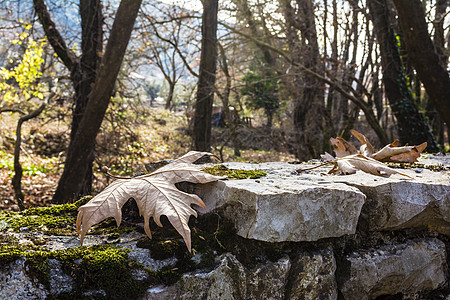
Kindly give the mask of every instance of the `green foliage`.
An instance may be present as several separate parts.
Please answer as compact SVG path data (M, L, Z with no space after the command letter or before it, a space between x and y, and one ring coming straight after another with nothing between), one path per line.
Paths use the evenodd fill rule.
M242 80L245 85L241 90L241 95L246 96L246 105L252 108L257 109L263 108L268 119L268 125L271 125L273 115L278 109L280 105L278 97L279 85L278 80L275 73L270 73L262 74L256 71L248 71Z
M33 160L29 157L25 157L21 163L23 172L26 176L30 176L43 175L50 172L56 172L57 168L56 166L58 162L58 158L56 157L41 159L37 161ZM9 176L12 177L14 168L14 156L1 150L0 151L0 169L6 169L10 170Z
M28 31L32 29L32 24L24 23L24 32L19 35L17 40L13 40L11 44L25 47L25 51L20 62L10 70L3 67L0 68L0 92L3 98L2 105L20 104L22 102L34 97L41 99L44 97L42 93L44 86L39 80L42 75L41 67L44 63L43 50L46 43L45 39L35 41L30 38ZM9 57L9 63L14 64L14 60Z

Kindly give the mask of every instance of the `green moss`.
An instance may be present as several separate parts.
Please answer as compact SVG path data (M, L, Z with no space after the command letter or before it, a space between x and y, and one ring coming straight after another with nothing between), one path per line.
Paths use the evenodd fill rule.
M69 248L64 250L48 251L41 247L33 246L5 245L0 245L0 266L13 261L24 256L27 259L26 264L28 274L46 286L50 286L48 259L56 259L61 262L61 266L64 272L72 277L74 281L73 292L71 293L72 299L83 299L83 293L89 290L101 290L105 291L106 295L105 299L135 299L145 291L148 286L148 282L139 281L132 276L132 270L137 269L144 269L144 267L128 260L128 254L131 250L102 245L98 246Z
M52 235L76 235L76 217L78 213L78 208L88 202L93 196L86 196L74 203L68 204L57 205L49 207L43 207L31 208L21 212L0 213L0 225L0 229L5 228L10 228L17 232L24 231L37 231ZM89 234L101 234L109 236L109 238L118 238L123 233L131 231L137 228L125 223L118 228L113 217L108 219L93 227Z
M75 234L75 217L57 216L47 215L43 216L35 215L13 215L13 216L5 218L4 219L10 228L11 228L15 231L34 231L38 230L44 232L48 234L63 235L68 235Z
M36 207L30 208L20 213L25 216L37 215L38 216L46 216L50 215L55 216L63 216L65 215L76 216L78 212L78 208L83 205L87 203L88 201L92 199L92 196L85 196L79 200L74 203L62 204L49 207Z
M385 164L389 166L390 167L404 169L414 169L418 168L427 169L433 171L444 171L450 169L447 167L445 167L441 165L427 165L423 163L416 163L418 162L412 163L402 163L386 162Z
M267 173L263 171L259 170L243 170L237 169L239 170L230 169L223 165L216 165L212 167L207 167L201 170L203 171L210 174L218 176L227 176L228 179L254 179L262 177L267 175Z

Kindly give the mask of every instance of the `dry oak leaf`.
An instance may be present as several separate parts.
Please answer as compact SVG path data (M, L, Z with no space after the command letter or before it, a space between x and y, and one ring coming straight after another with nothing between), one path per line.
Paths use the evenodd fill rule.
M413 178L403 173L401 173L393 169L374 159L365 156L361 154L352 155L337 159L335 162L343 174L355 174L357 169L368 173L379 176L389 176L395 174L399 174L408 177L412 179ZM334 167L331 171L337 172Z
M417 158L419 157L421 153L427 146L427 141L419 145L413 146L407 146L399 147L393 146L395 142L394 143L386 146L371 156L374 159L385 162L399 162L412 163L417 162Z
M364 155L368 157L371 157L372 154L376 152L375 149L368 139L362 134L353 129L349 131L359 140L360 144L361 142L360 152Z
M160 219L161 215L165 215L184 240L189 251L191 251L191 238L188 223L190 215L197 217L197 213L190 205L195 204L206 209L204 202L196 195L185 193L176 188L175 183L185 181L195 183L206 183L216 181L223 178L205 173L190 164L203 156L212 154L205 152L191 152L158 169L152 173L128 179L119 179L113 182L100 193L78 209L77 221L76 225L82 244L85 236L90 227L109 217L114 217L118 226L120 226L122 215L121 209L125 202L131 198L135 199L140 213L144 218L144 229L148 237L151 238L149 223L152 216L157 225L162 226Z

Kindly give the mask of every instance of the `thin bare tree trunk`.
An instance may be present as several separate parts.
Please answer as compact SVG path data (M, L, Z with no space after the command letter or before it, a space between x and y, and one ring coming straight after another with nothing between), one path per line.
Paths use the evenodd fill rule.
M194 149L198 151L210 151L211 145L211 122L215 80L216 76L217 41L217 24L218 0L205 0L202 21L202 46L199 70L199 75L197 97L195 105L194 126Z
M20 117L17 124L16 133L16 138L14 152L14 175L12 179L12 185L14 190L15 198L20 210L25 210L24 201L24 195L22 191L21 182L23 174L23 170L20 161L20 153L22 137L21 136L21 131L23 123L38 116L44 109L46 105L46 102L43 102L39 108L28 114Z

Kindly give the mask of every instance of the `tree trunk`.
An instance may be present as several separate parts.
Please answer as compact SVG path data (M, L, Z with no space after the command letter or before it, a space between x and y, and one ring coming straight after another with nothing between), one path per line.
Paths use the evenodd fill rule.
M103 34L102 27L103 21L101 4L101 0L81 0L79 6L79 11L81 19L82 35L81 56L79 59L72 50L68 48L59 32L57 31L55 23L51 19L49 12L43 0L33 0L33 5L36 12L43 27L48 40L55 52L70 72L70 76L74 89L74 107L72 119L69 149L70 149L81 119L83 115L94 83L100 66L103 41ZM94 155L93 152L89 154L89 167L86 171L82 188L81 194L90 194L92 186L92 166Z
M39 108L28 114L20 117L17 124L16 133L16 138L14 152L14 175L12 179L12 184L14 191L15 196L18 206L21 211L25 209L24 202L24 196L21 185L21 181L23 174L23 170L20 161L21 135L22 124L27 121L38 116L45 108L46 102L43 102Z
M72 76L75 93L75 107L73 112L69 148L70 148L84 113L91 91L96 79L98 70L101 62L101 55L103 47L103 32L102 28L103 22L101 0L80 0L79 8L81 19L82 37L81 48L82 52L77 70ZM89 166L84 176L84 180L80 194L85 195L91 194L92 190L94 150L89 155Z
M83 178L79 174L86 174L89 165L90 155L93 153L96 137L110 101L114 86L131 34L141 2L141 0L122 0L118 9L116 15L101 63L99 72L88 101L85 111L70 147L68 151L64 170L53 198L53 202L58 203L62 203L71 202L79 196L83 183Z
M439 151L435 140L422 114L420 114L415 104L411 93L407 85L406 80L398 50L396 38L393 31L386 0L368 0L369 11L373 21L375 33L380 47L382 68L383 68L383 80L386 94L390 104L393 114L396 116L400 142L406 144L418 145L426 141L429 144L427 150L433 152Z
M214 87L216 75L217 41L217 24L218 0L205 0L203 3L204 6L202 20L202 44L199 71L199 76L197 92L197 97L195 105L194 126L193 135L194 133L194 149L198 151L210 151L211 145L211 127L212 109L214 93Z
M169 92L167 96L165 105L165 109L169 110L172 104L173 100L174 93L175 87L175 82L171 81L169 81Z
M446 69L440 64L440 60L427 29L424 10L420 0L393 0L397 9L407 51L411 61L419 76L427 92L431 99L435 104L443 120L449 125L450 123L450 78Z
M445 39L444 22L446 10L449 5L448 0L437 0L436 5L435 17L434 26L434 34L433 43L439 56L441 66L446 68L448 61L448 54L445 48ZM433 101L428 101L426 104L426 113L427 117L430 121L435 135L438 143L443 146L445 143L445 133L446 125L439 114L438 110L437 110ZM450 124L448 124L447 128L450 128Z
M323 133L324 103L324 94L321 82L317 78L304 73L302 69L296 67L294 71L294 77L291 92L293 96L294 106L293 120L294 126L296 145L296 157L301 160L307 160L313 157L317 157L322 152L324 143ZM313 5L311 0L297 0L295 9L288 0L283 0L282 4L288 30L287 35L288 42L292 59L295 62L301 62L306 68L311 69L317 73L321 73L323 69L320 65L320 57L315 26ZM301 40L298 34L299 30L302 35Z

